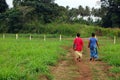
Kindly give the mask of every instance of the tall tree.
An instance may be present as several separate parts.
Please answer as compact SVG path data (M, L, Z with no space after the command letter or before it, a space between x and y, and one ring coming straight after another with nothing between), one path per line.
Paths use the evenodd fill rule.
M23 0L13 0L13 3L14 7L20 6L22 1Z
M78 8L79 14L82 16L84 16L84 8L80 5Z
M34 4L34 6L36 2L39 3L54 3L54 0L13 0L13 3L14 7L22 5L29 5L30 7L30 4Z
M92 8L91 15L94 15L96 17L103 17L101 16L105 13L102 13L102 9L100 8L98 9Z
M70 9L68 13L69 19L69 21L74 21L72 20L77 19L78 15L79 15L78 10L79 9L73 8L71 9Z
M31 11L33 17L34 14L34 17L31 18L42 20L41 21L45 23L49 23L55 20L59 15L59 11L57 11L59 6L53 2L55 1L53 0L14 0L14 6L17 7L27 7L25 6L30 7L27 9L31 10L29 9L32 8L32 13Z
M120 0L101 0L102 4L102 8L103 6L105 10L106 7L106 11L107 10L105 15L104 15L102 19L103 21L103 26L106 27L120 27L120 14L119 16L120 12Z
M0 13L5 12L8 8L8 6L5 0L0 0Z
M89 6L86 6L84 12L84 16L90 16L90 10Z

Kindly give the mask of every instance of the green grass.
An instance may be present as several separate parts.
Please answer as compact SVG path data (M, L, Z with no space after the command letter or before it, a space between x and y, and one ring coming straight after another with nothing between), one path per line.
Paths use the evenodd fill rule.
M110 72L116 75L119 74L120 74L120 45L119 38L117 39L117 43L115 44L113 44L113 40L109 38L105 38L107 39L101 39L100 42L100 46L101 44L100 48L102 48L98 51L100 51L100 55L104 61L108 63L111 67ZM115 76L117 77L113 77L112 80L119 80L120 78L120 76Z
M50 73L49 66L53 66L57 64L57 63L60 58L60 56L65 55L65 51L62 47L63 44L66 45L68 44L68 42L62 41L58 41L57 39L53 40L53 39L45 41L38 39L28 40L30 39L25 38L21 38L17 40L13 38L6 38L4 39L0 38L0 80L36 80L38 79L40 75L46 76L47 78L51 80L52 79L52 75Z
M33 36L32 40L29 40L29 34L28 36L21 34L19 34L26 37L19 37L18 41L17 39L16 41L15 36L14 34L13 37L7 37L4 39L2 39L2 35L1 34L0 43L0 80L36 80L41 77L39 76L44 76L51 80L53 79L52 75L50 73L49 66L52 66L56 65L60 58L60 56L64 56L66 53L62 46L69 45L71 45L73 39L69 40L69 38L65 37L61 40L63 41L59 41L59 36L58 38L56 34L56 38L50 37L46 39L46 41L43 40L43 37L38 37L38 35L36 35L36 37ZM119 38L117 38L117 43L115 44L113 44L113 40L112 38L104 37L98 37L99 42L100 46L99 54L100 58L111 66L110 73L117 74L115 75L120 74L120 45ZM119 80L120 78L118 75L117 77L113 77L110 79L115 80ZM10 34L6 35L9 36L9 35ZM48 35L51 36L53 35Z

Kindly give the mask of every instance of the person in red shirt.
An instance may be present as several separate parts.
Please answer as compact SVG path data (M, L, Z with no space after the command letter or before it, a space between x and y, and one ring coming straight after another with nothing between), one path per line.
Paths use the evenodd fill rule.
M77 37L74 39L73 48L73 49L75 52L76 59L80 62L82 58L83 46L83 41L81 37L80 39L80 33L77 33Z

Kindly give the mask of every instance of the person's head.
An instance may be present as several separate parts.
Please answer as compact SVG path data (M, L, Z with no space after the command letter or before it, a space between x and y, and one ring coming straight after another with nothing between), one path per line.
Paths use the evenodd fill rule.
M92 37L95 37L95 33L92 33Z
M77 37L80 37L80 33L77 33Z

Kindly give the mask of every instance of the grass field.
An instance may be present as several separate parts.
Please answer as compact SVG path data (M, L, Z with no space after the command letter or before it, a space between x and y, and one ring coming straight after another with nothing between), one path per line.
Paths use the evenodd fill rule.
M49 71L49 66L51 66L55 65L60 58L60 56L65 55L65 50L62 48L63 44L65 45L69 44L63 41L60 41L56 39L54 41L53 39L51 40L43 41L45 40L36 39L30 40L26 38L22 38L17 40L14 38L6 38L4 39L0 38L0 80L36 80L41 77L39 76L44 76L50 79L52 79L52 76Z
M110 79L113 80L120 80L120 44L119 40L120 40L119 38L117 39L116 44L113 44L113 39L109 38L103 38L105 39L100 39L100 48L99 53L100 51L100 56L104 62L105 61L107 63L109 63L107 64L111 66L109 70L110 74L114 75L113 76L112 75Z
M47 39L45 42L43 39L35 38L31 40L29 40L29 36L26 37L28 38L23 37L16 40L14 35L14 39L12 36L12 38L8 37L4 39L1 36L0 41L0 80L37 80L43 77L47 77L48 79L49 80L54 80L52 75L50 72L49 67L57 64L61 58L61 56L63 56L67 53L63 48L63 46L71 45L72 41L63 39L62 41L59 41L59 38L55 38ZM101 38L99 38L98 37L100 46L99 53L100 58L111 66L110 70L109 71L111 74L116 75L109 78L112 80L119 80L120 78L120 43L118 38L116 44L113 44L113 39L104 37Z

